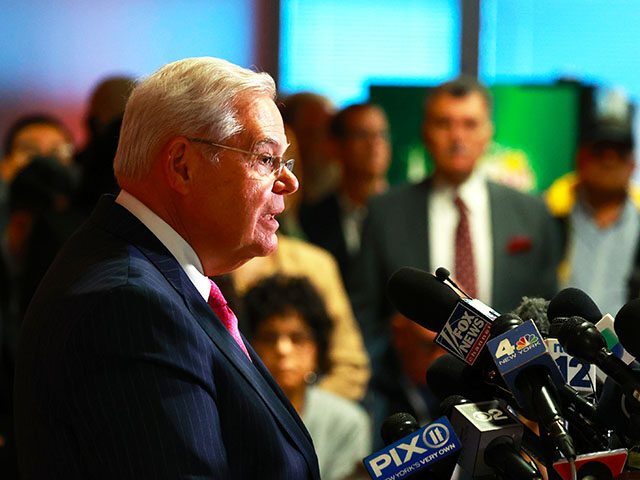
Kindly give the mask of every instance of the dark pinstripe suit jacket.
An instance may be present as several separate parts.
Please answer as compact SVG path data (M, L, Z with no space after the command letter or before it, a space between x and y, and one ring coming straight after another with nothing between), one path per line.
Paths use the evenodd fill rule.
M163 478L319 479L316 455L305 427L252 348L247 344L253 363L249 361L188 279L178 263L150 231L110 197L103 197L90 219L66 244L37 290L26 315L19 348L15 388L17 441L20 466L25 479L63 478L156 479Z

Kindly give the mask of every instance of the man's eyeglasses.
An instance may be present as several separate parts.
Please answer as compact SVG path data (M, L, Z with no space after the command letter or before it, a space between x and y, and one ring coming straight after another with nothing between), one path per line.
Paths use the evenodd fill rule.
M256 165L259 172L263 175L277 174L276 176L280 174L283 166L292 172L295 161L294 159L284 160L282 156L277 156L258 153L253 152L237 148L219 144L206 140L195 138L186 137L189 141L238 152L254 156L258 158Z

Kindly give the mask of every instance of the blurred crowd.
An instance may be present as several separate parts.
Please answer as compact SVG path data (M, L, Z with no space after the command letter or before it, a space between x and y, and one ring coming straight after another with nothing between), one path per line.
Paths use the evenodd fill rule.
M515 308L524 296L550 298L561 288L572 286L585 290L603 310L614 314L624 303L640 294L640 192L631 182L634 169L632 123L633 105L626 98L617 99L616 108L600 111L593 101L585 130L580 133L574 170L556 181L542 196L518 190L501 183L482 166L493 139L492 99L488 90L474 79L462 77L431 88L424 104L422 126L416 125L433 162L432 174L420 182L390 186L386 179L391 160L390 126L383 107L361 102L338 110L329 98L307 91L279 99L289 144L287 156L295 159L300 190L286 198L287 208L280 217L279 248L268 257L255 258L227 276L216 279L240 320L241 328L303 420L313 438L323 479L362 478L362 459L382 444L379 435L381 422L393 412L411 412L422 425L437 416L438 403L425 381L426 368L444 351L434 343L435 334L395 312L386 295L386 281L397 268L410 266L430 271L444 265L467 293L503 313ZM112 166L126 100L136 82L128 78L108 78L94 90L85 119L89 140L79 152L68 128L56 117L39 113L16 119L6 136L0 167L0 342L0 467L9 477L16 476L12 443L12 370L21 321L42 276L64 242L86 218L101 195L118 193Z

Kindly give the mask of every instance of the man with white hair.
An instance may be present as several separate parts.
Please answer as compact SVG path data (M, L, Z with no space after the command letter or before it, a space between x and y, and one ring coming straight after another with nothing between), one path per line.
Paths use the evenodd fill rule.
M18 454L22 478L154 478L319 479L317 459L305 427L249 344L237 330L237 319L210 277L231 271L255 256L267 255L276 248L278 222L273 218L284 209L284 195L294 192L299 183L282 157L287 145L282 120L274 102L275 84L268 74L252 72L217 58L191 58L165 65L135 88L126 107L114 168L121 191L116 198L103 196L88 222L69 240L41 283L26 316L19 349L15 389Z

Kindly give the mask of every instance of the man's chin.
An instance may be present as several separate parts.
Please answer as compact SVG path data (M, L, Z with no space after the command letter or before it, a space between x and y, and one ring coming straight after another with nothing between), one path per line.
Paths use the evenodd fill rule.
M277 235L274 233L269 237L271 238L266 239L258 244L254 256L258 256L262 257L267 256L273 253L277 249L278 241Z

